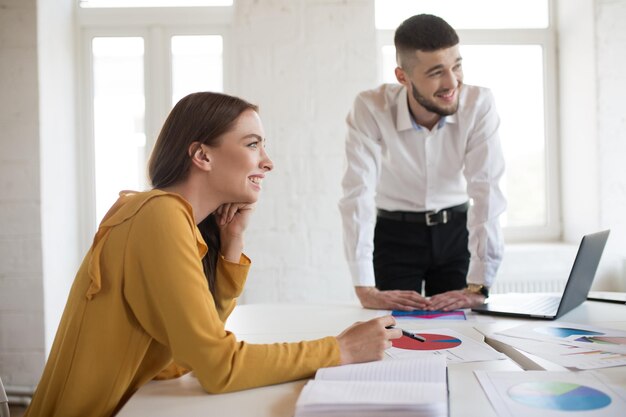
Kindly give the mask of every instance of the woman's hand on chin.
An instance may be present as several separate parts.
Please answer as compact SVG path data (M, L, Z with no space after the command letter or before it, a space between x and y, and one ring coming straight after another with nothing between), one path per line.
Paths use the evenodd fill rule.
M228 203L221 205L215 212L216 220L220 229L221 249L222 255L228 260L238 262L243 249L243 236L251 214L255 207L255 203Z

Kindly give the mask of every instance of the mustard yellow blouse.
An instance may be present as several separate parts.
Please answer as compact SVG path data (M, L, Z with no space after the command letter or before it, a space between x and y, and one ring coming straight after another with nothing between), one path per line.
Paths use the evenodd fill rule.
M310 376L320 367L333 366L339 364L339 350L335 337L297 343L253 344L242 342L224 328L225 321L235 306L235 299L242 291L251 261L243 255L238 265L222 258L218 261L215 299L210 292L200 261L208 249L195 224L191 207L181 196L157 190L142 193L124 192L104 218L74 281L45 369L26 416L88 417L114 415L138 388L153 378L173 361L194 372L203 388L209 393L219 393L284 382Z

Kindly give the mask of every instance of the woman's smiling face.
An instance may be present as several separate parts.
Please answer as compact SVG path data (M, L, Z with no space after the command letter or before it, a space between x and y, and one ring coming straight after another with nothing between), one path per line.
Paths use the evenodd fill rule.
M273 169L273 163L265 150L265 136L259 115L253 110L246 110L236 119L233 129L223 135L218 147L210 147L203 145L211 162L211 169L209 174L212 178L211 184L212 190L220 192L224 197L224 202L254 203L258 200L265 174Z

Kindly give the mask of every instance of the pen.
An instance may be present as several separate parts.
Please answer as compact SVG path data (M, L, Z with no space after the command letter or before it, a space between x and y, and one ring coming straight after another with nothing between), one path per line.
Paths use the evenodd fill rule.
M417 341L421 342L425 342L427 340L421 336L409 332L403 329L399 329L401 330L403 335ZM391 329L396 328L393 326L386 326L387 329Z

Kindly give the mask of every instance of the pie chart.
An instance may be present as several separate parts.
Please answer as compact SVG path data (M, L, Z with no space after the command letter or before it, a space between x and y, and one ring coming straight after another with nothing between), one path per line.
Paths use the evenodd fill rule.
M406 336L402 336L401 338L392 340L392 346L400 349L413 350L435 350L450 349L461 345L462 341L459 339L451 336L438 334L416 333L426 339L425 343L410 338Z
M535 329L535 331L553 336L559 337L566 338L573 335L602 335L603 333L592 331L573 328L559 327L540 327Z
M611 402L611 398L601 391L587 386L572 383L557 381L539 381L535 382L527 382L515 385L508 389L508 394L511 399L519 403L536 408L564 411L586 411L599 409L608 406Z

